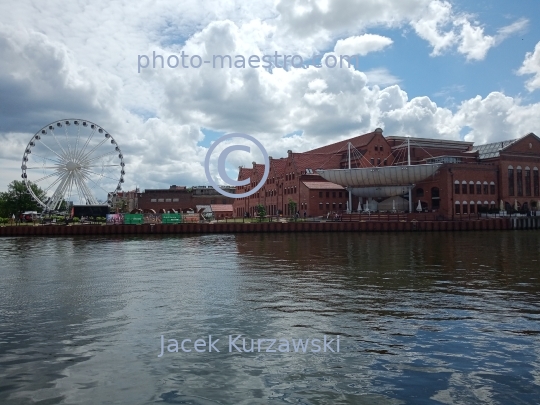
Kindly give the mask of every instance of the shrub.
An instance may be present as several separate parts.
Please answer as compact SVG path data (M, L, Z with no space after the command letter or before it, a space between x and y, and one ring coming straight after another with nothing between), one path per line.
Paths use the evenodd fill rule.
M73 217L73 219L72 219L74 223L76 223L80 222L80 219L77 217Z

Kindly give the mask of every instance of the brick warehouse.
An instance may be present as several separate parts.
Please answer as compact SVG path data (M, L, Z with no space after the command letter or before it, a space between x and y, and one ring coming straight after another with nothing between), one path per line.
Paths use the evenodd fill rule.
M502 200L505 209L509 210L517 205L518 210L539 210L539 198L540 139L534 134L530 133L518 139L476 146L471 142L418 138L410 138L411 164L441 163L442 165L434 176L415 185L412 191L413 210L420 204L424 212L434 212L446 218L460 218L465 215L476 214L479 210L498 209ZM289 150L286 157L278 159L270 158L270 169L269 176L264 186L252 196L234 200L234 216L241 217L247 212L255 216L257 204L262 204L269 215L290 215L288 201L294 201L300 213L312 217L325 215L330 212L343 212L346 208L348 193L344 187L327 181L317 174L316 169L343 169L348 167L347 145L349 141L356 152L351 157L351 167L377 167L407 164L407 138L394 136L385 137L379 128L372 132L302 153L296 153ZM249 186L237 187L237 193L246 192L257 185L264 171L264 165L254 163L252 168L240 167L238 180L251 179ZM352 210L366 200L353 196ZM385 199L378 199L379 204Z
M138 208L147 211L151 209L157 212L167 212L172 210L181 211L189 209L196 210L196 205L232 204L232 198L226 197L220 194L211 187L201 186L197 186L190 189L185 186L179 186L173 185L168 189L147 189L138 195ZM234 188L229 188L223 187L223 189L229 192L234 192Z

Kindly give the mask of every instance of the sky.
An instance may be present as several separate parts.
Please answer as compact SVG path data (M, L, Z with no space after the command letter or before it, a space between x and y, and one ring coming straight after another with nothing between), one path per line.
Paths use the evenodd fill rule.
M471 141L479 144L517 138L531 132L540 135L540 3L536 0L503 1L373 0L203 1L199 0L115 1L108 0L46 1L23 0L0 3L0 192L14 179L20 179L22 154L33 135L50 123L61 119L78 118L93 121L111 133L121 147L126 165L124 189L167 188L171 185L207 185L203 163L209 146L223 134L235 132L254 135L274 158L285 157L288 150L300 152L382 128L386 136L409 136ZM154 52L173 64L182 53L212 62L213 54L239 56L286 54L300 56L306 66L273 66L269 68L213 67L211 63L188 68L151 65ZM262 161L260 155L234 152L229 155L228 166L232 178L236 167ZM331 61L340 55L357 55L355 67L314 66L316 60ZM149 68L139 68L146 54L150 60Z

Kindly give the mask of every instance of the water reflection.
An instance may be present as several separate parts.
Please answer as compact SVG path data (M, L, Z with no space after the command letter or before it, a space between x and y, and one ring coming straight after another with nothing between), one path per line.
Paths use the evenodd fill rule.
M0 403L98 404L117 403L251 404L255 403L352 404L445 403L449 404L500 403L534 403L540 395L539 335L540 331L539 276L540 240L534 232L358 234L351 233L227 235L89 238L0 238L0 315ZM176 339L216 336L224 348L229 334L242 334L250 338L318 338L324 335L341 335L341 353L187 353L168 353L158 359L161 334Z

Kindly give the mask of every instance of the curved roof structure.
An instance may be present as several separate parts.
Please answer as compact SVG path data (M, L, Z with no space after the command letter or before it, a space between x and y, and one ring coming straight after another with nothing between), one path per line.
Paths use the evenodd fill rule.
M369 198L383 198L396 196L400 196L408 193L410 186L383 186L379 187L371 187L351 188L350 190L352 194L358 197Z
M442 164L425 164L421 165L414 165L392 166L365 168L343 169L316 170L318 174L328 181L348 187L400 186L409 186L421 181L435 174Z

